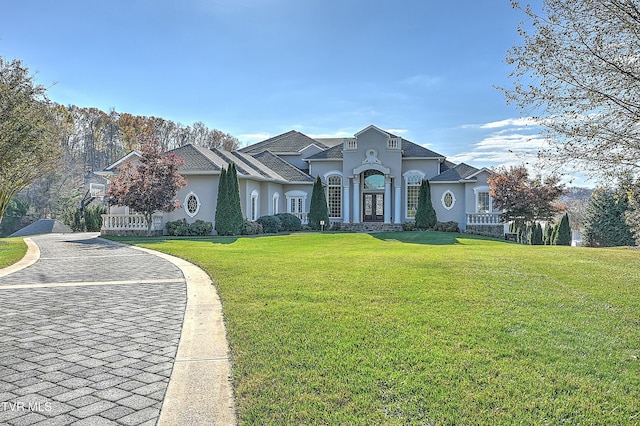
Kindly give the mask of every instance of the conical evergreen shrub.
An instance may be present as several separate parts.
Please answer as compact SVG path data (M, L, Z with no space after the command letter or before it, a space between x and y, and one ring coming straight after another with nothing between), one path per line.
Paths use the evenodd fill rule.
M311 200L310 209L308 217L308 226L317 231L323 228L319 222L324 221L325 230L329 225L329 218L327 201L320 176L317 177L314 183Z
M557 245L570 246L572 238L571 230L569 222L568 214L565 213L557 228L557 232L555 233L554 244Z
M418 199L418 204L415 217L416 228L421 230L434 229L437 223L437 218L435 210L432 205L429 180L423 179L420 187Z

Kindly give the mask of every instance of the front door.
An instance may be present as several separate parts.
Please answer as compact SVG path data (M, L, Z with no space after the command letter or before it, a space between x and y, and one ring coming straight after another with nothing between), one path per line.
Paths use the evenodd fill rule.
M364 193L363 196L363 210L364 222L384 222L384 194L380 193Z

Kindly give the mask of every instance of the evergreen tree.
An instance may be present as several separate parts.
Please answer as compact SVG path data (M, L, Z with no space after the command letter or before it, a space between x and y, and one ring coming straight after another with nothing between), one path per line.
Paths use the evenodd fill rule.
M625 220L625 213L629 210L628 201L628 197L621 191L618 192L601 188L594 191L586 212L583 238L586 246L597 247L628 246L635 243L631 230Z
M549 222L548 222L544 230L543 241L544 245L551 245L553 244L553 240L554 226Z
M416 228L422 230L431 229L435 228L437 221L436 213L432 205L429 180L423 179L420 188L418 198L418 204L415 217Z
M554 245L560 245L569 246L571 245L572 237L571 230L569 222L568 214L565 213L560 222L557 228L555 235L554 241Z
M313 187L310 209L308 217L308 223L311 228L317 230L322 229L320 221L324 221L326 227L329 225L329 218L327 201L321 179L318 175Z
M229 224L232 235L240 235L242 231L244 220L241 207L239 190L239 186L236 167L233 161L229 166L227 175L229 194Z
M227 235L228 231L227 227L228 221L228 212L229 200L227 184L226 170L223 166L219 179L216 205L215 218L215 229L218 235Z
M531 225L530 230L528 243L531 245L543 245L543 231L541 226L539 222L536 222Z

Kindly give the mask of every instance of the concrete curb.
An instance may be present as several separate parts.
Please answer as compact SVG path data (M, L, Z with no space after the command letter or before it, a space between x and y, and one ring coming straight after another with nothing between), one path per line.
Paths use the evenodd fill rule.
M214 285L207 274L200 268L180 258L144 248L134 247L139 250L161 257L171 262L182 270L187 284L187 303L181 336L173 369L157 425L236 425L235 405L230 377L231 369L221 302Z
M40 257L40 251L39 247L35 244L31 238L24 238L24 240L27 245L27 251L25 255L21 260L14 264L4 268L0 270L0 277L2 277L18 271L34 264Z

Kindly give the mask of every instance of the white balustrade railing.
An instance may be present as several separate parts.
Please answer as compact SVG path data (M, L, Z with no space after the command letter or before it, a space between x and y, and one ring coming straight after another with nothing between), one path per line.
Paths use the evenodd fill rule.
M143 215L135 214L105 214L101 216L103 220L102 227L103 230L147 230L147 222ZM153 224L151 230L162 230L162 214L154 214L152 217Z
M500 212L493 212L491 213L467 213L467 225L499 225L503 223L500 216Z
M307 217L308 213L290 213L292 214L300 219L302 224L307 224Z

